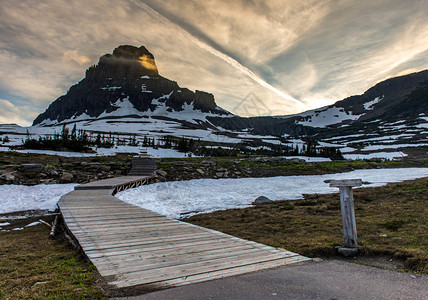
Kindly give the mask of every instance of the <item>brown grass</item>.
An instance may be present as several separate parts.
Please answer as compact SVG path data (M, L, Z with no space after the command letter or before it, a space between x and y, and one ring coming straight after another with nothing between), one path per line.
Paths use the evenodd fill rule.
M254 207L221 211L194 216L184 220L192 223L217 230L246 239L255 241L296 252L309 256L319 256L326 257L336 255L335 246L343 245L339 198L338 194L328 195L309 195L303 200L281 202L271 205L261 205ZM428 273L428 178L393 184L377 188L358 189L354 191L356 221L361 255L389 255L394 258L399 258L405 260L402 268L416 272Z
M50 230L46 225L37 225L20 231L0 232L0 299L100 299L105 298L104 292L96 285L97 273L91 264L83 260L79 253L70 247L68 243L60 239L52 240L48 238Z

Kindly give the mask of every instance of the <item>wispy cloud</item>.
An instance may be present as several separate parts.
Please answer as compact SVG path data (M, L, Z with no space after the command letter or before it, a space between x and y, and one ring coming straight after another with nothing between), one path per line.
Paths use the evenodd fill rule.
M178 32L180 32L186 36L190 41L194 43L202 49L205 50L224 61L234 68L241 72L260 85L274 93L285 100L290 101L303 106L304 108L304 104L300 101L274 87L258 76L252 71L240 63L235 59L211 46L192 35L187 31L169 20L147 5L137 1L135 3L141 7L150 14L162 22L166 23L172 27Z
M172 6L169 0L146 0L139 2L144 2L185 29L193 35L212 46L212 44L219 45L224 51L232 53L244 61L253 65L264 64L293 46L304 33L316 27L329 11L331 5L330 1L309 0L301 1L254 1L240 0L230 1L218 0L208 1L186 0L176 0Z
M5 124L20 124L26 126L31 125L27 118L35 118L38 114L33 112L26 106L22 106L18 107L13 104L9 101L4 99L0 99L0 123Z
M239 103L252 93L276 114L296 113L304 108L292 99L299 99L311 108L331 103L353 94L361 93L378 81L407 69L418 70L428 68L428 37L428 0L409 1L393 0L361 1L351 0L336 1L330 0L253 1L241 0L232 1L220 0L203 1L191 0L125 0L118 3L112 0L101 0L94 2L71 0L64 2L51 0L29 1L4 1L0 13L0 96L15 107L29 113L21 118L28 123L41 108L45 107L83 77L86 68L96 63L99 56L110 52L120 44L145 45L154 55L161 74L191 89L205 90L214 94L219 105L240 115ZM0 113L3 123L9 116L3 109Z

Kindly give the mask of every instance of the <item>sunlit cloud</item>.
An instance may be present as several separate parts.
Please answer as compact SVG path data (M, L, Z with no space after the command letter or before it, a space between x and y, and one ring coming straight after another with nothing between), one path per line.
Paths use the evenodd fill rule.
M78 50L76 49L74 50L69 50L64 53L63 59L66 61L73 61L79 64L80 65L84 65L90 62L90 58L86 57L88 56L80 55L78 54Z

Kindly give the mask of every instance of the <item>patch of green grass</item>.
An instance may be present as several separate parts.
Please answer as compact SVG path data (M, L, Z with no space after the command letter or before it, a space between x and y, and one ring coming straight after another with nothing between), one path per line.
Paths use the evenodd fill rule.
M93 266L88 262L83 260L79 253L70 247L68 243L60 239L53 240L49 239L49 229L43 225L37 225L20 231L0 232L0 297L6 299L103 299L107 296L96 284L98 275Z
M391 231L396 231L401 228L402 228L405 223L403 220L392 220L381 224L380 225L387 229Z
M322 195L308 196L309 200L297 200L241 209L219 211L208 214L196 215L185 220L194 224L225 232L232 235L270 245L283 248L309 256L330 256L336 254L334 246L343 245L342 230L339 195L335 194ZM404 260L404 268L410 271L428 274L428 177L416 180L387 185L383 187L359 189L354 189L355 211L359 244L363 255L390 255Z

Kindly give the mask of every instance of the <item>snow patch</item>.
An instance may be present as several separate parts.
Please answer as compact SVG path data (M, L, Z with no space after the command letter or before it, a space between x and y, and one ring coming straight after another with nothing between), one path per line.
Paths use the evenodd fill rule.
M320 128L324 128L329 125L338 124L346 120L356 120L362 115L354 115L351 113L346 113L344 109L340 107L329 107L323 110L315 110L303 113L299 115L305 119L302 121L297 121L297 124L307 126Z
M122 88L121 86L115 86L111 87L103 87L99 88L102 90L109 91L115 91Z
M372 151L386 149L394 149L412 147L417 147L428 146L428 143L421 143L419 144L402 144L384 145L371 145L364 148L360 151Z
M13 185L0 185L0 193L7 196L2 198L2 204L0 207L0 214L8 213L17 211L34 210L50 210L52 211L56 209L56 204L62 195L72 191L77 184L51 184L47 185L44 184L40 185L31 186Z
M382 100L383 100L384 96L380 97L376 97L374 100L364 103L363 105L365 110L372 110L374 109L374 105L378 103Z
M331 160L330 158L320 157L316 157L298 156L284 156L285 159L292 159L296 158L297 159L301 159L305 161L306 162L330 162Z
M31 223L25 226L25 227L29 227L34 226L40 224L40 222L38 221Z
M357 150L356 148L348 147L342 147L344 148L340 148L340 150L342 154L345 153L349 153L353 152Z
M147 87L145 83L143 83L141 87L142 90L140 91L143 93L152 93L152 91L148 90L147 91Z
M82 114L78 116L74 115L71 119L74 121L80 121L94 119L94 118L90 116L85 112L83 113Z
M377 158L393 160L398 158L402 158L407 156L408 155L404 153L400 151L401 152L378 152L367 154L345 154L343 155L345 159L352 160L363 160Z
M120 116L137 115L141 115L142 113L141 111L137 110L134 106L129 100L129 96L126 96L128 97L122 99L118 99L115 103L111 104L115 107L117 107L117 109L113 111L108 113L105 111L100 115L97 117L99 118L115 116Z
M389 182L399 182L428 176L428 168L407 168L401 169L357 170L352 172L322 175L287 176L264 178L218 179L198 179L186 181L164 182L147 185L115 194L121 200L159 213L174 218L186 217L199 213L205 213L223 209L250 207L253 200L262 195L274 200L280 200L303 199L302 194L325 193L336 193L338 188L331 188L323 180L332 179L361 178L366 182L372 182L367 187L382 186Z

